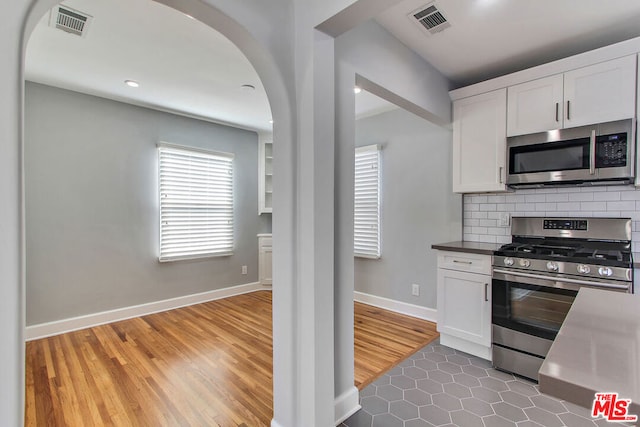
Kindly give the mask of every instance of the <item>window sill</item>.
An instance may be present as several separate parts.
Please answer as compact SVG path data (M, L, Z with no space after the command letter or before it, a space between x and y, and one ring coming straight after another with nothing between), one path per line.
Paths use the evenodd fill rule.
M234 254L234 251L219 253L212 254L208 254L188 256L175 257L165 258L158 258L159 263L168 263L176 261L202 260L210 258L214 258L230 256Z

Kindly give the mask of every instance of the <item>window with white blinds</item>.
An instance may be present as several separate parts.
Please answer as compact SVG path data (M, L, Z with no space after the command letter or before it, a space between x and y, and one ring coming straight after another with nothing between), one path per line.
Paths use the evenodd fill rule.
M233 154L212 152L163 144L158 145L160 213L160 261L168 261L215 256L230 255L233 249Z
M355 192L354 197L355 201L354 210L354 256L378 259L381 255L380 244L380 150L378 144L356 148L355 153Z

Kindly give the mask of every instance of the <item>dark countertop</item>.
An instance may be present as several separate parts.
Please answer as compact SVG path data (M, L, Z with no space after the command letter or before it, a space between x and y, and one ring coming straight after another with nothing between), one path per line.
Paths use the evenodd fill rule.
M617 392L620 399L631 399L630 414L640 415L640 333L640 296L631 294L585 288L581 288L567 315L555 340L539 372L539 384L541 392L591 409L595 392Z
M430 247L433 249L456 252L472 253L486 255L493 255L493 252L500 248L501 244L493 243L476 242L466 241L456 241L440 244L434 244Z

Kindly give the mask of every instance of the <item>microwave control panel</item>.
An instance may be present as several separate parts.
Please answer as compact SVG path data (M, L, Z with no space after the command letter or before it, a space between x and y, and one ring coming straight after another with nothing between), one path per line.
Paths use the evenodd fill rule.
M621 133L619 134L614 134L598 136L596 140L596 168L625 167L627 164L627 137L626 133Z

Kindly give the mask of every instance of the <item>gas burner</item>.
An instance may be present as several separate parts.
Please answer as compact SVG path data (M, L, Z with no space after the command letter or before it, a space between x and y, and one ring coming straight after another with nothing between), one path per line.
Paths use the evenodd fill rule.
M585 249L576 254L577 257L583 257L589 259L590 261L599 260L608 260L620 262L623 262L625 257L622 251L618 250L611 250L595 249L591 250Z

